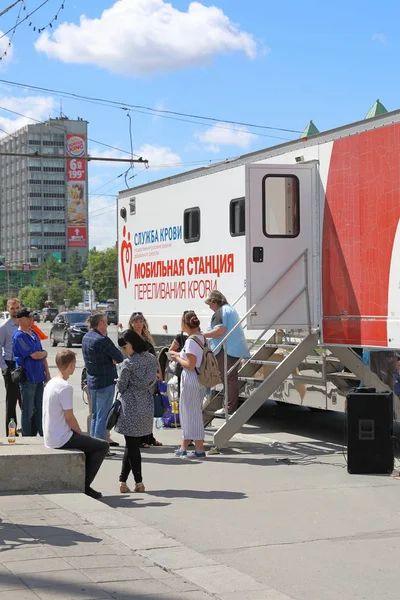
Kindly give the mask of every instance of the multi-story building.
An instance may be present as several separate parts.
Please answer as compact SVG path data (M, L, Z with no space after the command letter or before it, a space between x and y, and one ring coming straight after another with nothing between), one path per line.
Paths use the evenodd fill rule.
M29 157L0 155L0 255L7 266L19 266L27 263L37 267L51 255L63 262L76 250L82 254L86 254L88 249L88 212L87 161L81 160L86 154L87 132L87 122L82 120L72 120L62 117L37 124L28 125L16 132L0 140L0 153L31 154Z

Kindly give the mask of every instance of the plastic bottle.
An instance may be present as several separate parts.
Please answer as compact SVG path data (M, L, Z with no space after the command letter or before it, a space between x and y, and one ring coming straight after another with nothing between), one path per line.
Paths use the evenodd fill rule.
M162 418L157 418L156 421L156 429L163 429L164 425Z
M16 424L13 418L11 418L11 419L8 426L8 442L11 444L15 443L16 439Z

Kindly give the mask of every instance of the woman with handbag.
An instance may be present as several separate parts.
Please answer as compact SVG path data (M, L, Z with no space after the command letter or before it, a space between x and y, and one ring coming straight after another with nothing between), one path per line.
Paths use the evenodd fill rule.
M155 356L156 354L154 346L154 342L149 329L148 323L142 312L133 312L129 320L129 328L140 336L145 341L148 352ZM162 446L163 444L155 438L151 430L150 434L142 438L141 443L141 448L149 448L152 446ZM162 380L161 371L158 365L158 380ZM155 395L157 392L157 386L155 385L153 392Z
M152 432L154 413L153 386L156 380L158 366L157 359L148 350L145 341L138 334L131 330L126 330L118 337L118 344L128 357L122 364L117 385L117 390L120 395L121 406L115 430L125 437L126 444L121 473L119 478L120 484L120 493L127 493L131 491L127 484L127 480L131 470L135 481L134 492L144 492L145 489L142 478L140 449L142 437Z
M198 376L203 357L203 347L206 339L200 330L200 321L194 311L185 311L182 317L182 331L188 335L184 347L179 354L174 351L170 351L171 358L183 367L179 408L180 406L180 419L182 430L182 440L181 447L175 451L176 455L182 457L205 458L204 443L204 429L202 407L206 389L199 381ZM192 439L195 445L195 452L187 454L187 449Z

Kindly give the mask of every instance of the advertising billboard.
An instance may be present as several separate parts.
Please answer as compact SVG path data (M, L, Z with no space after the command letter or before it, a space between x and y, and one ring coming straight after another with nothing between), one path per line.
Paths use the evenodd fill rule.
M87 204L87 161L81 159L86 153L86 139L84 135L80 134L67 134L66 146L67 160L67 198L68 248L85 248L87 245L87 215L88 211Z
M74 248L83 247L87 246L87 227L72 227L68 226L68 247L76 247Z

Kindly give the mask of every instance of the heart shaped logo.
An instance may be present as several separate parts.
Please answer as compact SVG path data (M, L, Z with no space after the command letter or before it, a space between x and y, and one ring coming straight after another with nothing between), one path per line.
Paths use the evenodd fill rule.
M121 244L120 251L120 258L122 274L125 289L127 288L130 281L132 275L133 261L133 250L129 231L126 240L126 225L123 228L123 240Z

